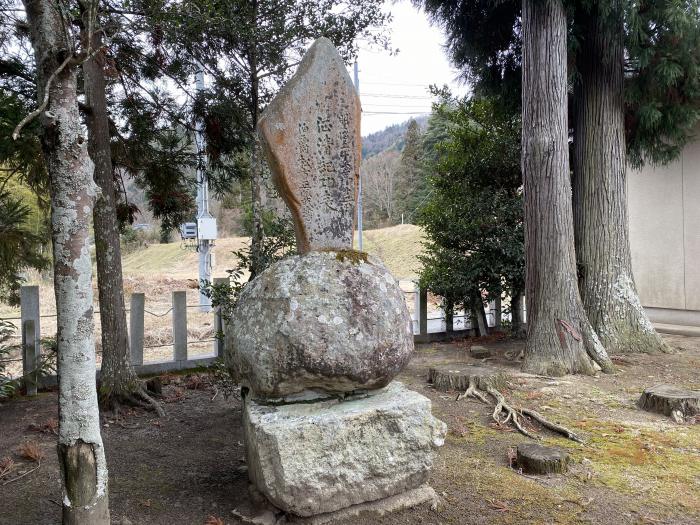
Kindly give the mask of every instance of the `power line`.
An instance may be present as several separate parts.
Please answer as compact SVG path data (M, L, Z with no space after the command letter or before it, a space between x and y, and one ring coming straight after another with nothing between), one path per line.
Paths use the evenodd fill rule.
M369 81L362 81L366 84L375 85L382 85L405 86L420 87L429 88L430 84L409 83L399 82L391 82Z
M382 98L407 99L433 100L434 97L427 95L410 95L394 94L372 93L363 93L362 95L363 97Z
M387 115L421 115L430 113L431 112L428 110L425 111L401 112L394 112L388 111L384 112L380 111L363 111L362 116Z
M429 111L432 109L429 107L422 106L416 105L407 106L395 105L389 105L375 104L377 105L369 104L363 104L363 108L368 108L369 111L376 110L420 110Z

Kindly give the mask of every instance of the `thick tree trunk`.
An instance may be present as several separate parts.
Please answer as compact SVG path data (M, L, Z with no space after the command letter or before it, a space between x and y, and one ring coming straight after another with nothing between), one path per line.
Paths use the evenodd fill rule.
M112 408L122 399L130 397L140 386L130 361L130 357L123 286L120 242L112 166L105 79L99 53L83 64L84 88L88 110L87 119L90 155L95 165L94 178L100 190L93 211L94 229L102 344L102 359L100 379L100 400L103 407ZM95 36L92 48L101 47L101 37Z
M612 353L666 350L666 345L651 324L639 300L632 272L628 225L626 191L626 148L624 130L624 105L623 92L624 58L622 5L617 0L611 13L603 18L596 3L589 10L580 9L576 20L582 26L582 38L576 61L580 75L575 90L573 208L580 291L586 313L606 349Z
M548 375L563 375L569 373L595 373L595 361L603 370L612 370L612 365L602 345L587 319L580 297L577 283L568 152L566 14L561 0L523 0L523 143L522 164L524 181L527 323L527 340L523 365L525 371Z
M59 425L58 452L63 484L63 524L98 525L109 524L107 469L101 437L95 377L96 369L94 339L92 278L89 236L89 223L97 188L92 180L93 168L82 133L78 109L76 65L70 63L55 75L65 58L73 55L73 47L59 10L51 0L24 0L36 62L39 101L43 100L49 77L56 75L50 87L48 106L41 116L43 150L50 179L54 265L54 282L57 312L58 376L59 388Z

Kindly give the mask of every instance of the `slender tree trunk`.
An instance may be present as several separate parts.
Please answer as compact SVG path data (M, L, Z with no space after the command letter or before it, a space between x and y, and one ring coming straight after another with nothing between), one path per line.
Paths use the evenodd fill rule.
M477 290L472 297L472 316L476 323L476 327L478 330L480 336L488 336L488 323L481 294L481 291Z
M512 331L514 336L519 338L526 337L525 328L522 315L523 309L523 295L519 292L514 292L511 298L511 306L510 304Z
M582 41L576 59L580 77L575 89L573 208L580 290L585 310L592 325L607 350L612 353L666 350L666 345L654 329L639 300L632 272L627 212L623 82L624 78L623 18L621 1L616 0L611 13L603 18L596 3L589 10L579 9L576 21L582 25Z
M580 297L577 283L568 152L566 14L561 0L523 0L523 143L522 164L524 181L527 323L527 340L523 365L525 371L548 375L563 375L569 373L595 373L594 361L604 370L612 370L612 365L605 350L587 319Z
M258 74L257 45L254 31L249 46L249 58L248 63L250 71L252 101L251 99L251 107L252 141L251 162L251 189L252 195L251 206L252 210L251 269L251 279L263 271L262 248L264 240L262 183L262 169L261 165L262 159L257 131L257 127L259 116L259 86L260 80ZM258 0L252 0L251 5L252 26L257 27L258 21Z
M87 119L90 155L95 165L94 178L100 190L93 211L94 230L102 344L102 359L100 379L100 401L104 408L114 408L120 400L131 396L140 386L130 361L130 357L123 286L120 240L117 218L106 94L106 83L99 53L83 64L84 88L88 110ZM92 47L97 48L102 45L101 38L95 35Z
M252 214L251 262L251 279L262 272L264 264L262 258L262 246L264 239L262 195L261 166L262 159L260 153L258 138L256 133L253 139L251 157L251 186L252 198L251 202Z
M82 133L77 101L77 66L69 63L55 78L50 86L48 107L40 116L42 128L42 147L50 179L54 265L54 283L57 313L59 408L58 452L63 484L63 524L98 525L109 524L107 469L101 436L95 377L96 368L94 338L92 276L89 236L89 223L97 188L92 179L93 168ZM43 100L48 81L67 57L73 56L73 45L55 2L48 0L24 0L37 67L37 81L39 100Z
M450 299L444 299L443 305L445 317L446 331L447 334L452 334L454 331L454 301Z

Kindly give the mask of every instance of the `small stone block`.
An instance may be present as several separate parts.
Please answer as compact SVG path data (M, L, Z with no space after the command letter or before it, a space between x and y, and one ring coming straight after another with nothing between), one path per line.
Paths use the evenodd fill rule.
M483 359L487 358L491 356L490 350L482 346L475 345L470 347L470 353L471 357L479 359Z
M517 451L517 464L525 473L536 474L565 473L568 469L569 455L562 450L554 447L549 447L533 443L518 444Z
M432 416L430 400L394 381L385 388L369 393L365 397L349 401L336 400L275 406L263 405L246 397L243 418L243 425L250 481L277 508L297 516L314 516L397 495L421 486L428 480L436 448L444 443L446 425Z
M154 377L146 381L146 387L147 391L158 396L162 395L162 381L160 377Z

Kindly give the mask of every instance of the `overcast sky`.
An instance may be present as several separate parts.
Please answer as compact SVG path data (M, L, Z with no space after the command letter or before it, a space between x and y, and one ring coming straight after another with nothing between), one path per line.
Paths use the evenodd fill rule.
M464 94L468 91L465 85L457 81L458 72L449 65L443 46L445 39L440 29L431 26L425 13L414 8L409 1L403 0L393 3L387 0L387 9L393 14L393 21L389 29L392 47L400 51L394 56L387 52L369 49L366 44L361 44L358 62L360 91L363 113L361 130L363 136L382 129L392 124L402 122L414 116L430 113L431 99L428 88L430 84L448 84L455 93Z

